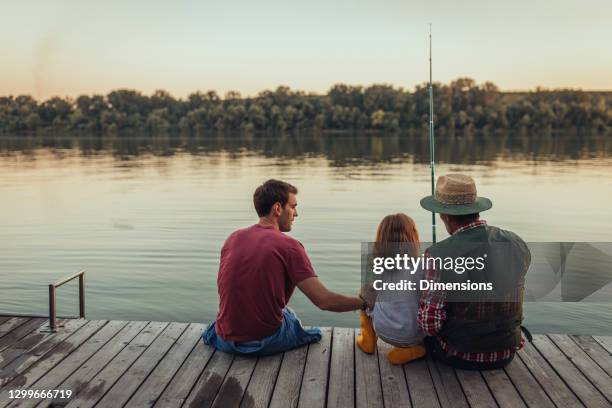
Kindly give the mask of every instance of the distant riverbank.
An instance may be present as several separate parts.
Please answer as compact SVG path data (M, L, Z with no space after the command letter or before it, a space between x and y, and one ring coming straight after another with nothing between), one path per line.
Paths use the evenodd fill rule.
M213 131L237 131L243 133L289 131L307 129L330 130L416 131L428 127L429 113L427 84L419 85L412 91L387 85L357 86L339 84L332 87L325 95L309 94L282 86L273 91L266 90L253 97L242 97L238 92L229 92L222 98L213 91L192 93L187 98L177 99L161 89L150 96L128 89L115 90L106 95L82 95L75 99L55 97L42 102L27 95L0 97L0 134L28 134L61 131L109 134L148 134L168 132L187 134L201 134ZM461 78L447 84L434 83L435 127L440 132L525 129L552 130L591 130L602 132L612 128L612 92L586 92L578 90L548 90L538 89L528 92L502 92L492 83L477 84L473 79Z

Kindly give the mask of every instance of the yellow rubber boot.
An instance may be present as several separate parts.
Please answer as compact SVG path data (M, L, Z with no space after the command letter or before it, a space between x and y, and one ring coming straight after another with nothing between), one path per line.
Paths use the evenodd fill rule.
M387 357L390 362L395 365L400 365L420 358L426 356L426 351L425 347L421 345L409 347L394 347L387 353Z
M356 343L359 348L366 353L370 354L374 353L376 347L377 337L370 318L364 311L360 311L360 326L361 330L359 336L358 334Z

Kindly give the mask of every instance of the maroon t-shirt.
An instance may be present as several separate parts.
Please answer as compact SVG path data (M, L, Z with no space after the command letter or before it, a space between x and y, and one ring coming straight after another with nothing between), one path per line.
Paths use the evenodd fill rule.
M220 265L217 282L220 299L220 307L215 326L217 334L226 340L241 342L261 339L275 333L282 321L282 310L287 304L297 284L304 279L317 276L314 271L302 244L293 238L271 227L256 225L233 232L225 242L221 251Z

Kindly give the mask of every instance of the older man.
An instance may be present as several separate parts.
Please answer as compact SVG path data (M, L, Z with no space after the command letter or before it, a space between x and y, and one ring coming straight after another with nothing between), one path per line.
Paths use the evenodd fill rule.
M531 260L530 252L522 239L512 232L488 225L486 221L480 218L480 213L491 208L492 204L488 198L478 197L474 180L468 176L460 174L448 174L438 178L434 195L421 199L421 206L427 210L438 213L451 237L431 246L426 253L428 258L460 260L463 265L469 257L480 261L483 268L444 269L434 262L428 262L424 278L430 282L446 284L442 289L428 290L423 292L418 311L418 321L425 334L428 351L435 359L460 369L483 370L501 368L508 364L524 343L521 335L522 303L525 275ZM470 283L490 285L491 291L447 290L457 284L468 288Z
M297 188L285 182L277 180L269 180L255 190L253 202L260 221L256 224L236 231L227 238L222 249L217 283L220 300L220 309L215 322L208 327L203 336L205 342L222 351L239 354L264 355L279 352L320 340L322 334L318 328L305 329L292 311L286 307L296 286L320 309L338 312L365 309L368 305L362 297L346 296L328 290L320 281L315 273L304 248L300 242L284 233L290 231L297 212Z

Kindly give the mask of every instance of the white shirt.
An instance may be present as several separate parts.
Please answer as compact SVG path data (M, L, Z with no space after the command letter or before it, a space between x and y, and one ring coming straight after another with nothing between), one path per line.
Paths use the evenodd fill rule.
M386 281L398 282L402 278L416 283L416 290L384 291L379 292L373 309L367 313L372 319L374 329L379 337L384 341L394 346L403 347L411 346L421 344L424 337L423 333L417 322L417 315L421 293L418 289L419 285L419 281L423 275L422 269L411 275L409 271L401 271L394 272L399 275L387 277Z

